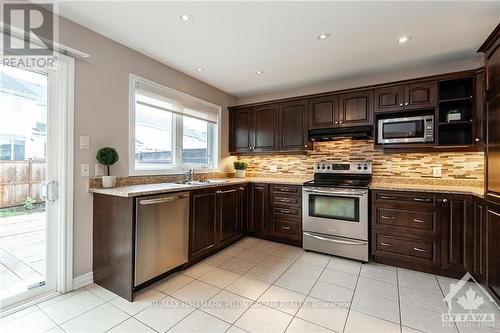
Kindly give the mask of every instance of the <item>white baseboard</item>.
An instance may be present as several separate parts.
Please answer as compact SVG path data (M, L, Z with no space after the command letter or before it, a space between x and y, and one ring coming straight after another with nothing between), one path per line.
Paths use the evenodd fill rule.
M89 284L93 282L93 272L91 272L75 277L72 282L72 289L74 290L80 288Z

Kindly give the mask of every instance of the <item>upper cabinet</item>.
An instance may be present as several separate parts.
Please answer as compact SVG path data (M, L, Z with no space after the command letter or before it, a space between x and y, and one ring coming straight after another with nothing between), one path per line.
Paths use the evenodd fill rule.
M373 125L373 90L366 90L350 93L340 94L339 99L338 122L339 126L344 127Z
M251 152L252 145L253 139L253 110L250 108L246 108L244 109L240 109L230 112L230 151L237 153L246 153Z
M420 82L403 85L392 86L388 87L383 87L375 90L375 112L385 112L430 108L437 107L437 81L427 81L425 82Z
M278 110L279 150L301 150L310 148L311 143L308 139L308 102L305 98L304 100L293 101L279 104Z
M338 119L338 95L331 95L309 99L309 129L317 129L330 128L335 126L338 122L337 117Z
M253 143L251 149L254 152L263 152L276 150L277 146L277 108L275 104L254 108L253 113Z

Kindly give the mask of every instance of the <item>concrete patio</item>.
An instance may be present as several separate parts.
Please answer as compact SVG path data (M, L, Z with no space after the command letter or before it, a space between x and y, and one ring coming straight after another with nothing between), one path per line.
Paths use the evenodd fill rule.
M0 300L22 292L28 289L32 285L39 282L44 281L46 252L45 233L46 224L45 217L45 213L33 213L33 214L0 218Z

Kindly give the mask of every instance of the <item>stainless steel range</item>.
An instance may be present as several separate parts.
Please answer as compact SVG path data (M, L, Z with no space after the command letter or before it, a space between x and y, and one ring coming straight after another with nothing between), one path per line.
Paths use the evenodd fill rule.
M314 167L314 180L304 184L303 189L303 249L310 250L356 259L367 262L369 253L368 236L368 190L371 179L371 162L339 162L328 161L316 163Z

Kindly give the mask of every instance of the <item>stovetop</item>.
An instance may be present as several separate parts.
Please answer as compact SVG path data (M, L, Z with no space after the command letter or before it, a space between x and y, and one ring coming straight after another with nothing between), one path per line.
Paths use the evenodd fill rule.
M305 186L328 187L355 188L368 188L370 184L372 176L371 175L371 162L345 162L323 161L315 163L314 168L314 180L304 183Z

